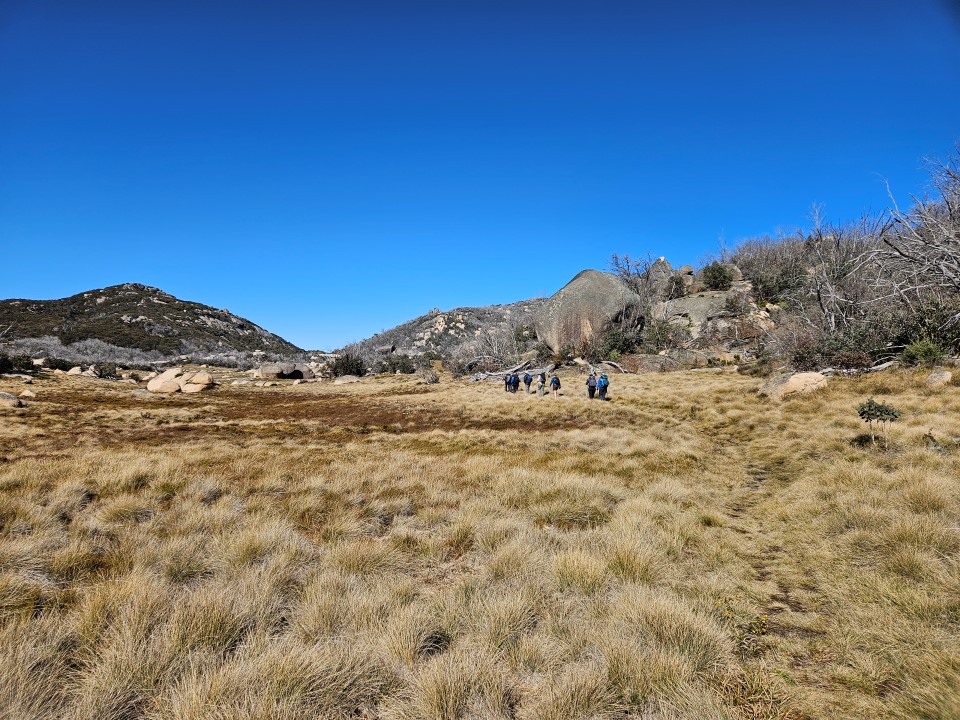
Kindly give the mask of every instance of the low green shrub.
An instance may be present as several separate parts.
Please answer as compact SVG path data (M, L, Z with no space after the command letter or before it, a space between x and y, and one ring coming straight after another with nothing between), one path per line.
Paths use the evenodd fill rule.
M350 352L345 352L335 359L330 365L330 369L335 377L339 377L349 375L363 376L366 372L366 368L363 359L357 354Z
M938 344L928 339L921 339L908 344L904 349L901 355L901 361L908 366L925 366L930 367L942 363L945 358L945 352Z
M732 285L734 275L733 271L729 266L719 262L715 261L704 267L702 271L703 283L708 290L715 290L722 291L729 290Z
M391 354L378 361L376 368L377 373L404 374L412 374L417 370L416 365L413 359L406 355L397 355Z

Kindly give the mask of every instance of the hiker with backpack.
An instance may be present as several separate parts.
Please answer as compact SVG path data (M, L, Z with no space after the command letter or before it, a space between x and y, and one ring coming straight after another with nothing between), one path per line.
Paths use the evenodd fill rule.
M505 392L510 392L511 388L511 376L508 372L504 377Z
M531 390L530 389L533 378L528 372L523 375L523 381L525 388L526 394L530 394Z
M601 374L596 384L599 400L607 400L607 393L609 386L609 381L606 374Z
M520 378L518 374L513 374L512 379L511 392L515 393L519 390L520 382Z
M561 383L559 377L554 373L550 380L550 386L554 397L559 397L558 393L561 387Z
M542 372L537 375L537 393L538 397L543 397L545 393L546 379L546 374Z
M591 371L586 381L587 393L589 399L594 399L597 386L597 380L595 372Z

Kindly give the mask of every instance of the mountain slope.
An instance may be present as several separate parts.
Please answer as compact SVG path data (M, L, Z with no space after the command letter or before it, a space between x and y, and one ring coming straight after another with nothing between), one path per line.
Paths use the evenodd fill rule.
M64 345L84 340L96 339L118 347L160 352L167 355L198 352L241 352L262 351L281 354L297 353L302 351L289 342L257 325L226 310L179 299L158 289L136 283L128 283L82 293L63 299L44 301L40 300L12 299L0 301L0 332L6 330L3 340L49 337L57 337Z
M462 307L443 312L436 310L356 343L354 347L360 350L374 351L378 348L394 348L397 353L415 355L430 352L448 355L473 348L481 352L484 345L513 338L515 329L531 327L540 309L546 302L546 298L536 298L508 304L473 307Z

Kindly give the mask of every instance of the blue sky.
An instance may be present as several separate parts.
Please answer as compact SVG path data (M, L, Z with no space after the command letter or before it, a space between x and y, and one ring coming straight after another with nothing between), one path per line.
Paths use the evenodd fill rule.
M664 256L681 265L750 236L804 226L814 202L842 221L886 206L885 177L900 200L926 188L924 157L945 157L960 139L960 17L936 0L852 2L504 2L104 2L0 0L0 244L5 258L0 297L55 298L114 283L141 282L242 315L308 349L333 348L440 307L508 302L553 292L584 267L606 268L611 253Z

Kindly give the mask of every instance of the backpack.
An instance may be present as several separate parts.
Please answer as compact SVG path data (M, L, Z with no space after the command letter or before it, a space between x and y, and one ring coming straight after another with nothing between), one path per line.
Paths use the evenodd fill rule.
M606 388L609 384L608 377L604 374L602 374L597 382L597 386L600 388Z
M526 374L525 374L523 378L523 382L527 385L529 385L532 381L532 376L528 373Z
M553 377L550 382L551 386L558 389L562 386L558 377Z

